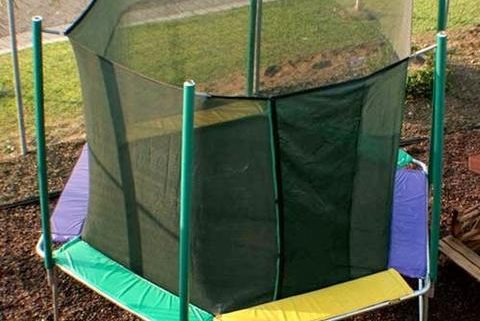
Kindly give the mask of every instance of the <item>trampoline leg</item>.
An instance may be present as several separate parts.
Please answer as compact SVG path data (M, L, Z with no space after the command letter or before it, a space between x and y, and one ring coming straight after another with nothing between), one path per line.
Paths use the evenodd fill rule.
M54 321L58 321L59 319L58 298L57 284L54 271L53 268L48 270L47 271L47 280L48 284L51 288L52 296L53 319Z
M418 297L418 301L419 321L428 321L428 293ZM422 283L424 283L422 279L419 279L418 284L419 282L419 289L423 288L424 284Z

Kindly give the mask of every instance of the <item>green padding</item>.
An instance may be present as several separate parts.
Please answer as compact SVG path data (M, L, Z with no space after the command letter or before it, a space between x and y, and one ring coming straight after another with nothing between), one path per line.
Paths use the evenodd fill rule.
M412 163L413 159L413 157L403 150L401 149L400 148L398 152L397 167L404 167Z
M179 320L179 298L167 291L140 277L104 255L77 237L53 253L57 264L64 271L115 303L144 319L167 321ZM202 321L213 320L213 316L197 307L190 305L189 321Z

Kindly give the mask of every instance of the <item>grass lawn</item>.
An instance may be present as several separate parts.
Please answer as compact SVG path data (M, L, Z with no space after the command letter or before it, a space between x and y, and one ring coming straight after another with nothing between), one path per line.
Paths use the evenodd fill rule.
M451 29L476 24L480 24L480 6L478 0L455 0L450 2L450 7L448 21L448 28ZM437 0L414 0L415 6L413 16L413 33L416 34L436 30L437 22Z
M82 106L80 86L73 54L69 44L65 43L57 43L45 46L44 54L45 72L45 113L47 134L51 140L59 140L71 134L75 127L71 127L77 122L82 122ZM12 73L10 55L0 55L0 156L9 154L19 150L15 99L12 78ZM27 138L30 148L34 148L34 123L32 69L31 49L20 51L21 74L25 112L25 119L27 131Z
M180 86L185 79L194 79L200 84L218 80L224 80L226 75L237 74L244 76L247 52L248 16L248 6L240 8L163 22L156 22L124 28L112 38L107 56L112 59L139 71L149 77ZM355 16L352 8L351 12L346 12L345 8L333 0L296 0L287 2L283 1L272 1L263 3L261 62L264 67L281 63L288 59L293 60L301 56L307 56L327 48L333 50L376 41L380 38L380 24L378 20Z
M245 66L245 55L248 14L246 7L184 19L182 23L175 21L137 26L128 30L128 37L114 43L119 46L128 45L131 50L125 54L115 56L114 52L109 53L114 58L121 61L128 61L151 77L156 77L161 69L163 79L180 84L185 78L193 78L200 82L208 81L229 73L243 73ZM300 53L306 55L316 52L323 48L336 48L341 45L355 45L375 38L379 24L386 30L390 17L386 15L379 20L355 19L343 15L338 5L349 0L331 1L313 0L319 6L311 9L312 0L295 0L290 2L278 1L264 3L262 62L263 68ZM80 87L73 54L68 43L58 43L45 46L44 52L45 66L45 102L47 131L52 138L59 139L69 136L72 125L81 121L82 115ZM16 115L10 56L1 55L0 63L0 156L18 151ZM27 132L31 148L33 140L33 111L31 50L27 49L20 53ZM480 7L475 0L457 0L451 2L449 22L449 29L480 23ZM434 0L415 0L414 21L414 33L419 34L436 30L436 5ZM395 2L382 0L364 0L365 8L374 11ZM338 27L348 25L348 33L337 34ZM179 35L183 38L192 39L188 44L177 41ZM160 55L157 48L161 43L163 48ZM145 68L154 65L157 69ZM325 10L332 14L324 15Z

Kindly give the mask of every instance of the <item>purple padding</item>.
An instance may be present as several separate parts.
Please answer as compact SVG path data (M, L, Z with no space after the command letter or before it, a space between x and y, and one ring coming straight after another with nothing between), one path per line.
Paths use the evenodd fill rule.
M88 151L87 145L85 145L66 185L61 195L51 218L52 236L53 241L58 242L65 242L77 236L81 233L88 209L89 187Z
M394 268L403 275L414 278L422 278L426 276L427 258L426 250L427 234L427 192L428 186L426 174L420 170L402 169L398 169L396 174L393 207L393 214L391 228L391 239L389 259L389 267Z

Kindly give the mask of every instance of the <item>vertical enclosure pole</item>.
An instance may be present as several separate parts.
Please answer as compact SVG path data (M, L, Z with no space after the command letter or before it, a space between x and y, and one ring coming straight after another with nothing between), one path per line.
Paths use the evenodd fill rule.
M447 37L445 33L441 32L437 34L437 45L435 59L434 96L434 104L432 136L431 149L432 158L430 171L431 175L433 200L432 203L432 215L430 239L430 264L431 278L434 282L437 278L438 272L438 254L440 230L440 223L442 208L441 200L442 194L442 178L443 156L444 130L444 119L445 99L446 77L447 47Z
M19 139L22 155L25 156L28 151L26 140L24 120L24 110L22 94L21 88L20 67L19 69L18 51L16 33L15 21L14 6L13 0L7 0L7 6L9 25L10 38L11 48L12 52L11 52L13 71L15 92L19 135Z
M47 273L48 282L52 289L54 320L58 320L56 297L56 287L54 275L54 261L52 255L52 243L51 238L48 193L47 163L46 156L45 130L44 125L44 106L43 83L43 67L42 44L42 17L34 17L32 22L33 67L34 85L35 120L36 128L37 152L37 162L38 184L40 203L42 232L44 251L44 262Z
M256 28L257 20L257 0L250 0L249 19L249 26L247 56L246 81L246 92L247 96L251 96L254 92L255 70L255 58L256 38L257 26Z
M188 321L189 299L189 274L190 252L190 219L192 196L193 162L193 145L194 141L193 137L194 125L195 86L194 81L188 81L184 83L183 104L182 142L181 157L180 216L179 273L180 316L180 321Z
M437 32L445 31L446 27L447 27L448 13L449 0L438 0L437 24ZM435 117L435 91L436 89L434 84L432 92L432 107L433 111L432 116L432 124ZM432 165L433 159L432 148L430 148L429 159L429 169ZM434 138L434 134L433 129L430 136L430 146L432 146ZM430 184L433 182L430 174L429 179ZM434 72L433 81L435 84L435 74Z
M45 144L44 115L43 80L42 43L41 33L42 23L42 17L33 17L33 58L35 113L36 129L37 151L38 180L41 210L42 220L42 228L45 250L45 265L48 270L54 266L52 257L50 231L48 199L48 193L47 170Z
M448 1L450 0L439 0L438 3L438 13L437 30L438 32L443 31L445 30L447 25L448 9Z

